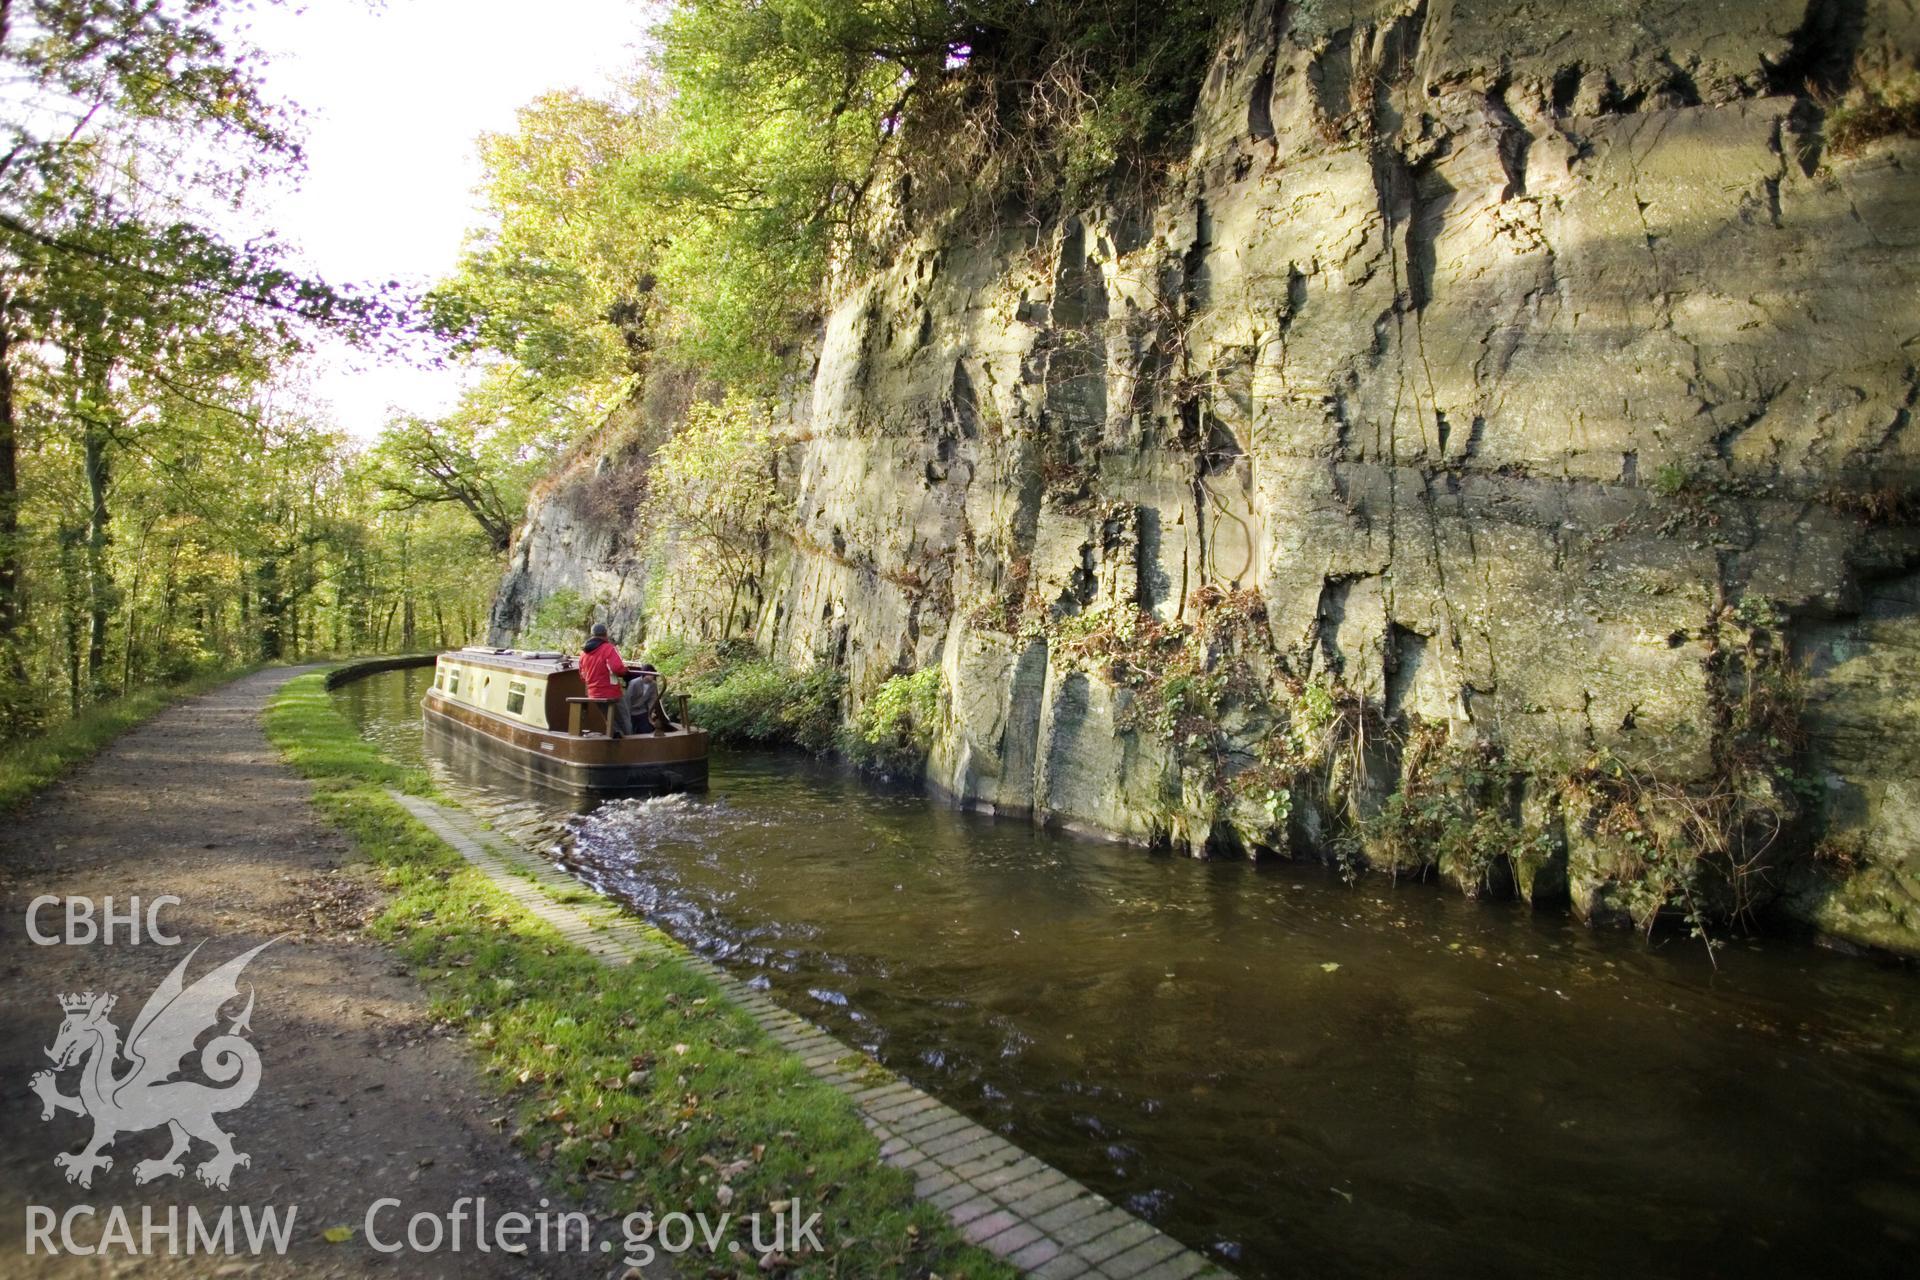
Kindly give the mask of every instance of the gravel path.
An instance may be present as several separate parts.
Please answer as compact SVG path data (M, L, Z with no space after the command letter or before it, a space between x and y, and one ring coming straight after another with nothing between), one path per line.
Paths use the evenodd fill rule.
M358 932L381 903L375 880L345 841L313 814L308 785L280 764L259 723L264 703L295 671L261 672L172 709L123 737L79 775L45 793L0 836L0 1273L33 1275L618 1276L617 1254L475 1252L470 1227L461 1251L376 1253L359 1231L373 1201L395 1196L404 1206L380 1217L382 1234L399 1238L415 1211L444 1215L460 1196L485 1196L489 1218L514 1210L537 1214L541 1198L531 1169L506 1140L507 1109L458 1040L432 1022L424 992L387 951ZM213 1149L196 1141L180 1175L135 1185L135 1165L166 1152L166 1129L122 1132L89 1189L69 1182L53 1157L85 1146L91 1122L63 1111L47 1121L30 1085L63 1023L62 995L93 990L119 997L107 1018L125 1035L151 991L200 942L188 981L273 938L238 983L257 992L248 1037L262 1062L258 1092L247 1105L214 1118L251 1162L233 1169L228 1190L203 1185L195 1173ZM29 1205L65 1211L90 1204L97 1214L73 1220L78 1244L100 1241L112 1205L126 1209L138 1245L143 1205L166 1221L167 1206L179 1206L183 1249L188 1205L212 1222L224 1206L298 1206L284 1257L26 1256ZM150 900L165 893L181 898L160 920L185 945L33 945L27 937L27 904L38 895ZM60 1092L74 1095L83 1067L59 1073ZM61 931L60 910L39 914L41 932ZM352 1239L329 1243L328 1228L354 1227ZM226 1031L242 1001L233 1000L219 1024ZM617 1239L611 1225L598 1224L595 1239Z

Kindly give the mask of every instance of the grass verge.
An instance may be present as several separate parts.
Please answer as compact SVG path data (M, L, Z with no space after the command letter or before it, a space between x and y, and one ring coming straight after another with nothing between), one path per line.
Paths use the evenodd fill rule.
M261 668L253 666L204 674L176 684L147 686L86 708L81 713L27 739L0 749L0 814L18 809L37 793L98 754L116 737L179 701L192 697Z
M514 1109L513 1138L540 1160L554 1182L615 1217L636 1211L732 1214L742 1251L684 1255L703 1275L888 1276L985 1280L1018 1274L962 1239L939 1211L914 1199L907 1175L883 1165L851 1102L772 1041L703 974L674 960L608 968L520 908L395 803L384 788L428 793L426 776L386 760L338 714L317 673L290 680L267 710L267 731L291 765L314 780L316 805L377 864L393 896L372 930L407 959L427 988L436 1015L464 1029ZM821 1217L817 1232L826 1249L760 1266L743 1216L789 1202Z

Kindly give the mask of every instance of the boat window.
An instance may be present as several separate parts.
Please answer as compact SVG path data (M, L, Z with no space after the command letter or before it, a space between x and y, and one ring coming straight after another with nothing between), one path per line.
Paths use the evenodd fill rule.
M459 692L460 671L456 669L448 671L447 692L451 695L457 696Z
M523 713L525 703L526 687L524 682L514 681L509 683L506 704L507 713L518 715Z

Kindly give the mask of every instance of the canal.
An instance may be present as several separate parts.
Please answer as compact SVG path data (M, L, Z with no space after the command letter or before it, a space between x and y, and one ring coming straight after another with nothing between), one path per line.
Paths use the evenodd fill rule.
M708 793L584 804L443 764L423 744L418 707L430 670L373 675L337 691L340 707L394 756L425 761L461 800L545 849L577 876L914 1082L1245 1276L1895 1274L1920 1245L1920 975L1789 939L1734 940L1711 966L1697 941L1655 945L1507 904L1475 905L1433 885L1342 880L1317 865L1192 861L971 814L792 755L716 751Z

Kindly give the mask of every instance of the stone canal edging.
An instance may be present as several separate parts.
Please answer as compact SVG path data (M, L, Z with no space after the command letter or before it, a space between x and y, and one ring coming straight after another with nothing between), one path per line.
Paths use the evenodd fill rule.
M1228 1276L1219 1266L902 1079L873 1084L872 1060L609 904L576 905L555 899L580 893L578 882L535 853L493 832L459 809L395 791L393 798L523 907L608 965L672 957L705 973L779 1044L797 1055L814 1075L838 1088L855 1103L887 1163L914 1175L916 1194L947 1213L964 1236L1040 1280L1174 1280Z
M437 659L437 653L426 653L392 655L346 662L327 671L324 682L325 687L330 690L363 677L386 671L433 666Z

